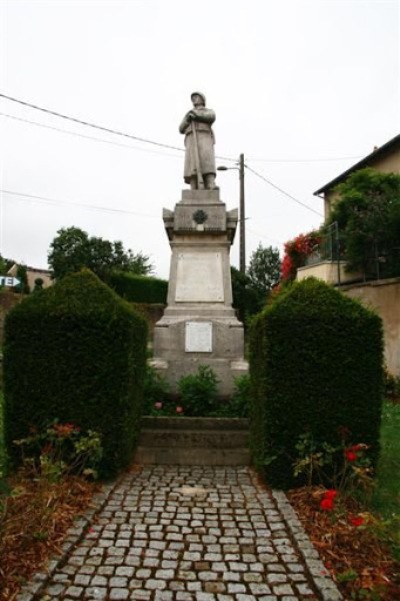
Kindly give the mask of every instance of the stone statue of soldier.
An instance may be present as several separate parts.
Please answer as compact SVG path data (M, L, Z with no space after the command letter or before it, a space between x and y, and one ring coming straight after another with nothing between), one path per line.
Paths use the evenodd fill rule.
M186 114L179 127L179 132L185 135L185 155L184 178L185 183L190 184L191 189L216 189L215 180L216 176L216 172L214 148L215 138L211 126L215 119L215 113L213 110L206 108L206 99L203 93L197 92L192 92L191 97L193 108Z

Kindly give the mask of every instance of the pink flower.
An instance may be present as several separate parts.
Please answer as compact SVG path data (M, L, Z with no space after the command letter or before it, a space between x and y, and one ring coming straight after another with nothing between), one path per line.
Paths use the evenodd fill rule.
M182 406L177 406L176 409L176 413L179 414L183 413L183 411L184 411Z
M154 405L155 408L158 409L162 409L163 405L162 402L156 402Z

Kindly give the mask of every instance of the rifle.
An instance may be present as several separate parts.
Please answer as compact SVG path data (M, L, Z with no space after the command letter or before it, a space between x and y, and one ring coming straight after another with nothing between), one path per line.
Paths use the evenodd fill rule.
M196 172L197 178L198 189L204 189L204 185L203 176L201 172L200 166L200 162L198 146L197 130L196 129L194 119L191 123L192 130L194 151L195 165Z

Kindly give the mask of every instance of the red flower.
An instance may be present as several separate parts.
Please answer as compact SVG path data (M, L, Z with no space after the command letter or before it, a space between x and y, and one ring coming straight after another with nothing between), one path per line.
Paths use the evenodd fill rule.
M183 407L179 406L177 406L176 409L176 413L180 414L183 413Z
M345 456L347 460L347 461L352 462L357 460L358 456L356 452L354 452L350 447L349 449L345 449Z
M359 444L353 445L350 448L350 450L356 453L361 451L365 449L367 445L360 443Z
M287 280L294 279L294 278L296 274L296 269L291 257L287 254L285 254L285 255L282 262L281 269L281 276L282 280Z
M325 491L324 496L325 499L330 499L334 500L336 497L338 493L337 492L335 489L327 489L329 490Z
M156 402L154 405L155 408L158 409L162 409L163 404L161 403L163 402Z
M352 516L354 517L350 517L349 520L350 524L354 526L355 527L360 527L364 522L364 518L361 516Z
M332 511L334 503L332 498L323 498L320 503L320 508L325 511Z
M73 432L79 432L79 428L77 428L74 424L70 423L66 423L64 424L55 424L53 427L55 434L59 437L66 437L70 436Z

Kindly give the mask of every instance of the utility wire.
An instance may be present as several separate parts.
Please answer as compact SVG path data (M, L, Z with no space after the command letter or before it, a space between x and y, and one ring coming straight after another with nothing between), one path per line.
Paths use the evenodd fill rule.
M60 133L64 133L104 143L141 151L180 159L182 155L173 154L161 151L152 150L145 148L129 145L131 144L124 144L100 138L79 133L49 125L15 116L7 113L0 112L0 116L37 126L56 131ZM237 159L230 157L220 156L216 156L216 158L236 163ZM186 149L171 146L163 145L169 148L182 151ZM125 135L129 137L129 134L120 134Z
M324 217L321 213L315 210L311 207L294 197L290 194L275 184L259 173L247 165L245 165L248 170L268 184L295 202L300 205L319 216Z
M320 158L284 159L257 158L247 158L248 161L254 162L277 163L304 163L325 162L329 162L351 160L357 160L363 157L359 155L357 156L336 157Z
M261 233L256 231L251 228L248 228L247 226L246 231L262 238L275 244L282 245L284 244L284 242L276 240L277 239L272 238L269 236L265 236L265 234L261 234Z
M117 130L85 121L21 100L2 93L0 93L0 97L5 99L33 109L89 127L101 130L111 134L125 137L145 143L155 145L160 147L179 151L182 152L186 149L181 147L177 147L163 143L143 138ZM326 162L344 160L354 160L362 157L358 156L337 157L331 158L293 159L277 159L253 158L247 159L255 162L290 163L319 162ZM31 121L4 113L0 113L1 115L18 120L57 131L96 140L107 143L113 143L97 138L93 138L84 135ZM233 162L238 160L231 157L217 156L216 158Z
M55 205L62 204L70 206L81 207L92 210L103 212L126 214L131 214L139 217L155 219L159 219L161 216L140 213L133 211L122 209L98 206L81 203L76 203L68 201L35 195L3 189L0 189L0 192L11 196L20 197L37 202L47 204Z
M105 132L124 137L145 143L155 145L159 147L182 151L185 149L143 138L117 130L102 126L94 123L81 120L40 106L20 100L10 96L0 93L0 97L5 99L36 110L70 121L89 127L97 129Z
M103 143L117 146L130 149L137 150L149 153L158 154L163 156L167 156L177 158L181 158L181 155L168 153L166 152L145 148L129 145L131 144L125 144L118 142L104 139L93 136L83 134L69 130L64 129L34 121L29 120L19 117L5 113L0 112L0 116L1 116L32 125L79 137L96 141Z

